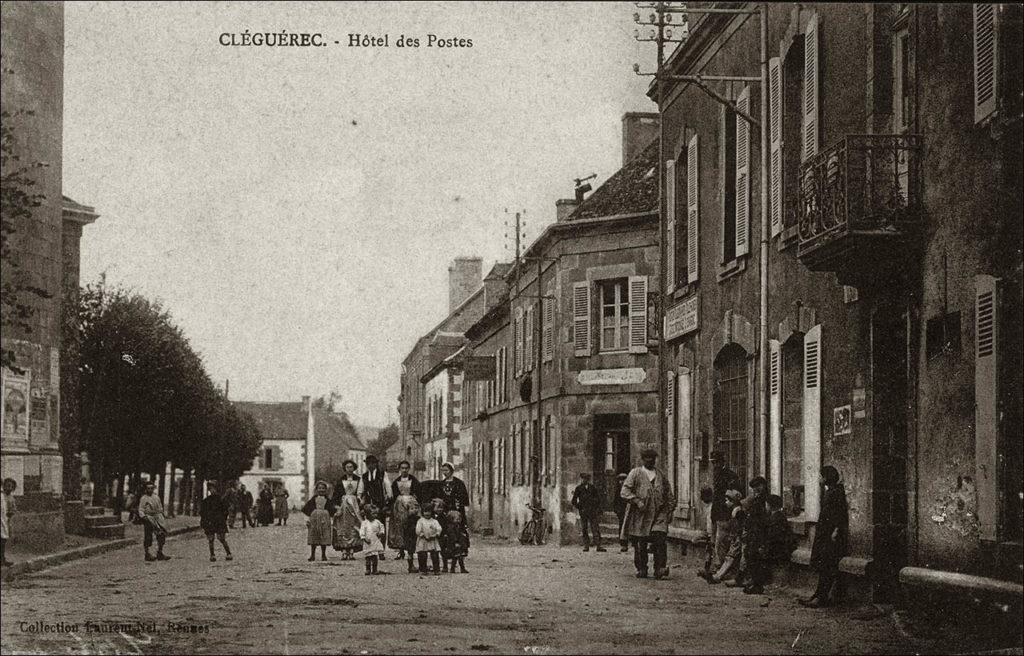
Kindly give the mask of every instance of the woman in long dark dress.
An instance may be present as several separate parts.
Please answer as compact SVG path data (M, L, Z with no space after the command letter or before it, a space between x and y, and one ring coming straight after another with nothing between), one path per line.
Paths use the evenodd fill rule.
M468 526L467 522L466 509L469 504L469 497L467 488L462 480L454 476L454 467L451 463L445 462L441 468L443 479L440 486L441 496L448 511L455 510L462 516L463 526Z
M260 490L257 505L257 521L262 526L268 526L274 522L273 506L274 496L270 489L269 484L264 484Z
M407 544L403 530L407 519L413 511L420 508L416 496L419 491L419 481L409 473L410 465L409 461L402 461L399 465L399 475L392 483L392 497L393 501L391 519L392 530L388 532L388 547L399 551L398 559L406 557L406 551L410 555L415 552L415 543Z
M813 595L808 599L799 599L800 604L809 607L824 607L836 603L841 592L839 562L847 554L848 536L848 506L844 488L841 482L838 470L832 466L825 466L821 469L820 480L824 487L824 491L811 552L810 564L819 574L818 585Z

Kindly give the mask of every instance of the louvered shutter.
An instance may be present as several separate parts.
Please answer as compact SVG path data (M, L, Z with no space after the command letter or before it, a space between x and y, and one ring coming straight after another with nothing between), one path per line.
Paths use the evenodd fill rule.
M675 161L670 159L665 161L665 186L666 208L666 237L665 254L666 260L667 290L670 294L675 289L676 279L676 240L675 236L676 210L676 172Z
M736 168L735 191L735 257L746 255L749 251L750 187L750 124L736 112L735 116L736 126L736 151L735 156ZM737 109L749 115L750 109L750 100L749 87L745 87L736 102Z
M554 303L547 299L542 300L544 311L543 351L543 358L545 362L551 361L553 357Z
M770 468L770 486L772 493L782 495L782 446L781 439L782 433L781 416L782 412L781 397L781 377L782 357L780 341L776 340L769 340L769 390L770 394L769 409Z
M996 111L998 62L998 36L996 26L997 4L973 4L974 69L974 105L975 123L981 122Z
M692 384L692 376L690 368L681 368L676 381L676 397L677 425L676 429L677 443L676 455L677 469L676 475L677 505L683 508L689 508L691 504L691 493L692 427L693 423L691 394Z
M817 325L807 332L804 339L803 406L803 442L802 457L803 471L802 480L805 491L805 510L807 519L815 520L820 510L818 477L821 464L821 394L822 372L822 332L821 325Z
M275 471L283 469L282 452L280 445L274 445L270 447L271 449L271 464L270 469Z
M575 356L589 356L591 351L591 313L590 282L582 281L573 284L573 298L572 302L573 314L573 340Z
M996 540L999 513L997 476L998 472L997 448L998 440L998 367L999 363L998 334L998 280L990 275L977 275L975 279L975 458L979 529L982 539Z
M782 122L782 86L780 58L774 57L769 60L770 136L770 210L771 236L775 238L782 230L783 201L782 196L783 183Z
M647 294L648 280L647 276L630 276L629 281L629 353L647 353Z
M698 236L699 226L699 136L695 133L688 144L687 153L687 277L689 283L697 282L699 276L699 240Z
M803 103L803 133L802 160L806 161L817 154L819 141L819 47L818 14L814 14L809 20L804 37L805 49Z
M518 377L522 374L523 368L523 308L518 306L515 310L514 323L515 376Z
M676 467L676 450L677 446L676 417L676 376L675 371L666 371L666 390L664 408L666 419L667 438L666 443L666 474L674 487L675 487L678 474Z
M534 340L534 308L531 306L525 309L524 334L524 359L523 370L527 372L533 369L535 355Z

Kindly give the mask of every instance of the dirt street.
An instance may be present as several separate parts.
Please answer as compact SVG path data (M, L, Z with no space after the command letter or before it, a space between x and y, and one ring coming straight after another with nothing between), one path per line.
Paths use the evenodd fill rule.
M918 649L887 615L857 620L854 608L821 611L798 607L793 591L780 590L766 596L750 596L696 579L690 567L675 569L669 581L635 579L631 554L582 552L576 547L525 547L477 537L467 561L470 574L427 576L407 574L405 561L389 560L382 564L388 575L364 576L363 560L343 561L330 549L328 562L309 562L302 519L289 526L236 530L228 535L236 560L209 562L204 538L195 535L167 543L172 561L145 563L139 547L65 565L4 584L2 599L2 652L95 653L675 653L905 653ZM119 632L104 632L110 623L134 624ZM679 556L670 549L670 563Z

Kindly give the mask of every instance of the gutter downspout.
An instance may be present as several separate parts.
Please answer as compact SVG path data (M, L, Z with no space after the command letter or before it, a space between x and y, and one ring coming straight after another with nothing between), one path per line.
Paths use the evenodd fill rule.
M760 7L760 48L761 62L760 85L761 96L760 103L761 138L760 155L760 248L759 264L760 272L759 353L758 394L761 419L759 423L760 473L767 478L769 405L767 396L768 344L768 296L769 292L768 269L769 244L770 240L768 208L768 175L770 140L768 118L768 103L770 99L769 74L769 65L767 53L767 27L768 3L762 3Z

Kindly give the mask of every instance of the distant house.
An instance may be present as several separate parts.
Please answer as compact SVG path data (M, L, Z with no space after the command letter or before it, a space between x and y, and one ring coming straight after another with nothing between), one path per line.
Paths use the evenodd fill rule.
M291 507L300 507L308 497L313 485L313 479L316 436L315 426L319 411L315 413L309 396L303 396L301 402L234 402L236 407L254 418L263 436L263 442L250 470L244 473L239 479L255 496L261 484L283 484L288 491Z
M339 466L346 460L354 461L359 472L363 471L367 450L365 440L360 435L360 430L353 426L345 413L337 413L321 408L313 408L314 426L317 448L314 459L314 471L326 466Z

